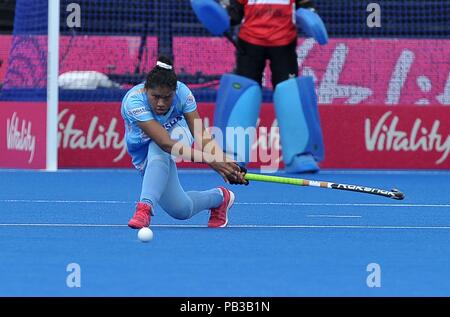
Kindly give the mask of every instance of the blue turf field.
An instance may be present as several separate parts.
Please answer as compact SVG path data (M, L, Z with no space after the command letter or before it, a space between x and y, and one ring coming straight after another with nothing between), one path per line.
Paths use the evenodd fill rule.
M159 209L152 220L154 240L146 244L137 240L137 232L128 228L126 223L134 211L134 203L140 193L140 178L134 170L74 170L51 173L23 171L0 170L0 296L450 296L450 172L415 171L323 171L316 175L302 175L306 178L386 188L397 187L406 193L406 200L398 201L371 195L333 190L253 182L249 187L231 186L236 195L236 203L230 213L229 227L224 229L206 229L208 213L204 212L188 221L173 220ZM180 178L185 190L201 190L221 184L219 176L209 171L180 171ZM66 286L67 266L72 262L81 266L81 288L70 288ZM381 269L381 288L369 288L366 283L369 273L366 269L369 263L378 263Z

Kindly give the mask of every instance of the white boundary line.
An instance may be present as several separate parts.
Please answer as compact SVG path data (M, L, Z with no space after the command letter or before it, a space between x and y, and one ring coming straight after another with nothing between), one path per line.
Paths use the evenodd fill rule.
M306 217L313 218L362 218L362 216L360 215L336 215L318 214L315 215L313 214L309 215L306 215Z
M109 228L118 227L128 227L127 225L109 224L85 224L63 223L0 223L0 227L111 227Z
M8 199L4 199L6 200L0 200L0 203L52 203L73 204L132 204L137 202L130 201L126 201L104 200L46 200L42 199L32 200Z
M409 230L413 229L424 230L434 229L443 230L450 230L450 226L402 226L380 225L253 225L228 225L227 228L237 228L258 229L262 228L264 229L268 228L289 229L396 229ZM81 224L61 223L59 224L43 223L0 223L0 227L84 227L88 228L93 227L98 227L117 228L128 227L127 225L117 224ZM188 225L166 224L162 224L158 225L152 225L151 228L203 228L207 229L207 225Z
M349 206L372 207L429 207L446 208L450 208L450 204L391 204L369 203L318 203L286 202L274 202L260 203L254 202L248 203L243 202L234 204L241 205L279 205L284 206L282 205L291 206Z
M419 208L423 207L430 208L450 208L450 204L399 204L361 203L319 203L297 202L236 202L235 205L240 205L263 206L267 205L272 206L339 206L372 207L408 207ZM104 200L52 200L38 199L34 200L32 199L28 200L20 199L0 199L0 203L52 203L75 204L135 204L135 201Z

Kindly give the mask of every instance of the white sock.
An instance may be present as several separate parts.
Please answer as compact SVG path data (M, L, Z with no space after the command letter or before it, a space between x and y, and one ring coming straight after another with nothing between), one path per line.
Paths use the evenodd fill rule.
M223 191L221 189L217 188L216 188L218 192L219 192L222 197L222 201L224 198Z

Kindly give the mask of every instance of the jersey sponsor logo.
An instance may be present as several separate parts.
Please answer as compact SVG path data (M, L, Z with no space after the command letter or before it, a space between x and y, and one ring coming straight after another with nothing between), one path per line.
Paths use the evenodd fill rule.
M180 116L175 117L163 124L163 126L166 130L170 130L174 125L183 119L183 116L180 115Z
M186 103L188 104L192 104L195 103L195 98L191 92L187 97Z
M128 114L132 116L136 116L148 113L150 112L144 107L142 107L140 108L133 109L128 111Z
M284 5L290 5L290 0L249 0L248 3L248 5L252 5L267 4Z

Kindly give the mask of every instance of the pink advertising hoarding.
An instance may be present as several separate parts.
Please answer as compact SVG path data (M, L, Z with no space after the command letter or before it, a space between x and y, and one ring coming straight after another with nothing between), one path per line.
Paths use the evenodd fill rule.
M60 168L83 167L131 167L131 161L126 152L126 147L124 137L124 124L120 114L120 103L105 102L101 103L73 102L61 102L59 106L58 145L59 164Z
M300 38L297 45L298 61L301 74L314 76L319 103L331 105L450 105L450 40L438 39L331 39L328 45L321 46L312 40ZM140 37L112 36L86 36L73 38L62 36L60 43L61 56L60 63L60 73L72 71L96 71L104 73L133 73L137 61ZM11 36L0 36L0 59L4 61L0 69L0 83L3 79L6 88L11 87L45 87L46 53L46 37L17 37L13 42ZM234 67L234 48L226 39L215 37L174 37L173 46L176 70L183 73L194 74L198 72L209 75L213 74L217 75L232 71ZM157 54L157 41L155 37L148 37L146 49L148 53L142 62L142 71L148 71L154 64ZM9 63L14 70L23 68L29 76L15 76L16 71L6 75L7 68ZM263 85L270 87L270 71L267 66ZM11 44L21 57L16 59L10 53ZM31 66L34 70L33 74L28 73Z
M341 168L430 169L450 169L450 108L435 106L424 108L420 107L402 106L395 107L381 106L377 107L369 106L354 107L330 106L322 106L320 110L327 159L323 162L322 167Z
M0 167L6 168L43 169L46 167L46 104L31 102L27 103L21 102L2 102L0 105Z
M450 108L437 106L422 107L400 106L364 106L358 107L336 106L319 106L325 146L325 159L320 165L325 168L375 168L398 169L450 169ZM75 103L65 102L60 105L58 133L59 149L59 163L61 168L74 167L131 167L124 141L124 126L120 114L120 103ZM280 138L272 104L263 104L258 122L257 137L253 145L253 157L250 167L262 167L274 169L283 167L279 141ZM214 103L201 103L198 108L206 126L211 126L213 121ZM179 167L202 167L202 165L190 163L180 163Z
M7 66L8 64L8 58L10 51L11 41L12 37L9 35L0 35L0 83L3 83L3 79L5 75Z
M315 80L319 104L378 105L450 105L450 40L404 39L343 39L331 39L327 45L321 46L311 39L299 39L297 49L300 74L313 76ZM219 74L232 71L234 66L234 48L227 40L219 38L180 37L174 39L174 50L177 69L190 73L201 72L207 74ZM270 70L267 66L263 82L265 87L270 87Z
M335 39L325 46L312 45L307 41L303 41L298 48L300 65L302 73L310 74L316 78L318 98L320 104L378 105L450 105L450 40L396 39Z
M79 71L93 71L105 74L113 73L117 74L134 73L138 58L141 38L134 36L78 36L74 37L62 36L60 40L59 73ZM0 37L0 43L2 47L0 51L0 58L6 53L4 64L0 69L0 82L4 82L4 88L46 88L47 56L47 36L26 36L18 36ZM146 53L141 62L141 71L145 72L150 70L155 63L157 56L157 39L149 36L146 43Z

